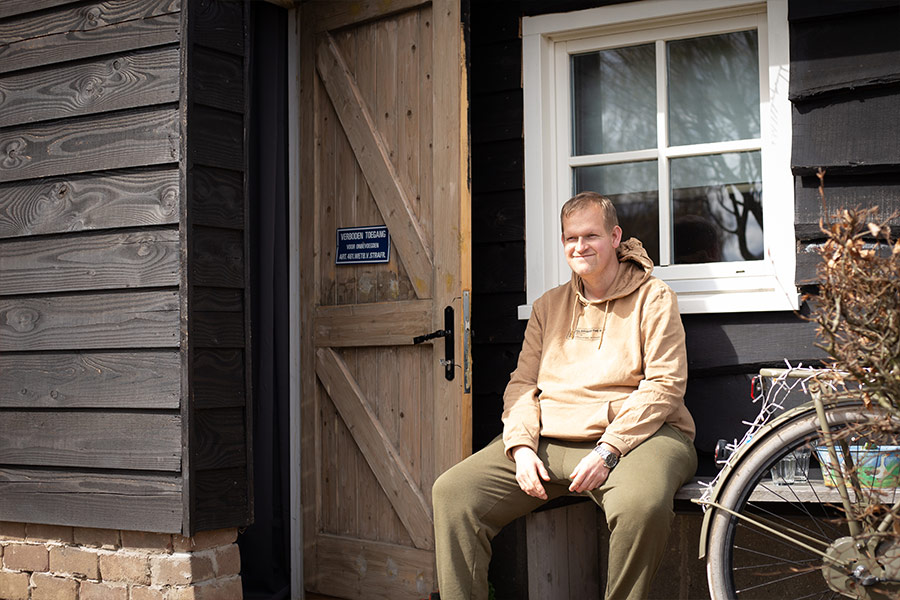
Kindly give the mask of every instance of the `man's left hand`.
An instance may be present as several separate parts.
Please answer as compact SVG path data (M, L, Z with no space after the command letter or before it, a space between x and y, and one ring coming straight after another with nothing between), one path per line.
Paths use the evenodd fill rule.
M601 486L606 480L611 470L605 466L603 459L597 452L590 451L578 464L570 475L572 482L569 487L569 491L578 493L595 489ZM615 450L607 445L606 447Z

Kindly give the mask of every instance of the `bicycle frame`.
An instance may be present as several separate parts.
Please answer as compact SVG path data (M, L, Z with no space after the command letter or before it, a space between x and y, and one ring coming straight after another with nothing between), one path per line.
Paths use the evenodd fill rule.
M799 540L807 536L795 531L786 534L783 528L776 530L760 519L738 514L719 504L720 493L728 484L732 476L741 466L742 458L747 452L778 432L786 424L794 420L808 417L815 412L832 465L839 465L836 442L826 420L826 406L857 405L860 400L851 396L824 396L817 381L811 380L808 386L811 400L799 406L787 410L755 432L752 439L743 445L730 457L706 499L693 501L709 509L722 510L739 518L750 521L756 526L802 547L829 560L834 560L823 551L812 547ZM840 468L834 469L835 486L840 496L844 511L847 516L850 535L855 538L863 532L862 524L853 507L850 497L850 488L859 498L860 486L855 474L847 442L840 441L842 454L849 473L853 474L849 483ZM788 377L805 378L822 375L821 371L806 369L760 369L760 375L764 377L777 377L786 373ZM715 510L706 510L701 527L699 555L702 560L707 556L710 523ZM886 533L900 510L899 499L883 518L876 529L876 533Z

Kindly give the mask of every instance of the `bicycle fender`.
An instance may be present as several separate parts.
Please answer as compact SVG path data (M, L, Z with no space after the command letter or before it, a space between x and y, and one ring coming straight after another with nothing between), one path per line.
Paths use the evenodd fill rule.
M752 439L738 448L732 458L721 471L717 480L709 495L708 503L717 503L721 491L728 485L735 471L740 469L743 457L753 448L772 435L774 431L785 423L806 417L810 414L815 414L815 404L810 401L786 411L764 425L754 434ZM704 559L707 551L709 528L714 509L710 508L704 512L700 535L699 558ZM696 503L703 505L699 500L695 500Z

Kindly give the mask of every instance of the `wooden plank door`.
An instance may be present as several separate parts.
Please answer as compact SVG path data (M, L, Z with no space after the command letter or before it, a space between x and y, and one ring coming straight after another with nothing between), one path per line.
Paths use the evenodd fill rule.
M465 65L459 0L316 2L300 4L300 37L301 325L301 490L304 536L304 577L306 590L341 598L427 598L435 588L431 486L436 476L470 452L471 434L467 323L470 277L468 155ZM382 264L335 265L337 228L386 225L391 240L390 261ZM445 328L445 308L453 308L454 339L453 380L447 380L443 338L413 345L413 337Z

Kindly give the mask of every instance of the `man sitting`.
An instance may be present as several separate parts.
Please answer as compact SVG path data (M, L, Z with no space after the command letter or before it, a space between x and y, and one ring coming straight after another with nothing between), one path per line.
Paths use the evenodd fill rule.
M637 239L623 241L614 206L605 196L585 191L568 200L561 210L562 241L566 259L573 273L569 283L550 290L534 302L517 366L504 393L503 436L442 474L433 486L438 582L442 600L488 598L488 565L491 555L491 540L503 526L554 498L573 492L586 494L603 509L610 532L606 598L646 598L653 575L662 559L674 514L672 501L677 490L695 474L697 457L693 445L694 423L683 402L687 371L684 333L674 293L665 283L651 276L652 262Z

